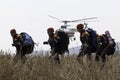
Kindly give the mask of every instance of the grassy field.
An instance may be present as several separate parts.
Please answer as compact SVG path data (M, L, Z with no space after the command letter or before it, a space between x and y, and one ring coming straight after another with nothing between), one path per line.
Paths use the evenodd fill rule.
M85 64L79 64L77 60L76 59L76 55L69 55L64 58L61 63L62 64L55 64L54 61L50 60L49 60L47 55L44 56L42 55L34 57L27 57L27 60L25 64L23 64L19 61L16 63L13 62L13 58L9 53L5 53L1 51L0 54L0 80L120 80L120 55L117 54L109 58L108 59L106 64L104 68L101 69L101 63L96 62L93 60L90 62L87 61L85 57L84 56L83 63ZM93 58L94 60L94 55ZM3 55L4 54L6 55Z

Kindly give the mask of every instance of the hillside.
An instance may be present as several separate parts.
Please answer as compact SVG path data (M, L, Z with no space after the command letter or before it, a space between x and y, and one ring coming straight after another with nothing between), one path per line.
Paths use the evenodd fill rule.
M27 56L27 59L25 64L23 64L19 61L16 63L13 62L13 57L9 54L11 53L5 53L5 55L2 54L5 52L0 52L0 80L120 80L120 59L120 55L117 54L113 56L108 58L107 62L104 68L101 68L101 64L99 61L99 63L94 61L94 57L93 55L93 60L91 62L86 60L86 57L84 57L83 62L85 64L79 64L77 60L76 59L76 55L69 55L64 58L61 63L62 64L55 64L54 61L48 59L48 55L44 55L34 56L33 57Z
M69 50L70 54L78 54L80 50L81 46L76 46L69 48ZM39 51L35 51L31 54L33 55L36 55L45 54L50 52L50 48L49 50L39 50L41 51L37 50ZM120 42L116 42L116 52L119 53L120 51Z

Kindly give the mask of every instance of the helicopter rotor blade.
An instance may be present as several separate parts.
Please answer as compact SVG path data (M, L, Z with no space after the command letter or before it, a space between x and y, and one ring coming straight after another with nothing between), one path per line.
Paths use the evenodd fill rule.
M63 20L59 19L50 15L48 15L49 17L59 20L60 22L67 23L71 22L73 21Z
M64 22L62 20L52 16L48 15L49 17L59 20L60 22Z
M98 20L87 20L85 21L80 21L83 22L101 22Z
M97 19L97 17L90 17L92 18L87 18L75 20L74 20L70 22L75 22L88 20L93 19Z
M84 18L83 19L73 20L70 21L66 20L62 20L58 18L54 17L50 15L48 15L48 16L57 20L60 22L63 22L66 26L67 24L68 23L81 21L83 22L87 22L92 19L97 19L97 17ZM91 22L92 22L92 21L91 20ZM94 22L94 21L93 20L93 22Z

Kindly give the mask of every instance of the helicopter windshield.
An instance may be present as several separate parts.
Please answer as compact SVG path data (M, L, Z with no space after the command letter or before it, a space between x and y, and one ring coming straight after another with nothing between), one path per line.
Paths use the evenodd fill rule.
M67 27L63 25L63 26L60 27L66 29L66 28Z
M61 28L67 29L65 28L70 27L70 25L62 25Z

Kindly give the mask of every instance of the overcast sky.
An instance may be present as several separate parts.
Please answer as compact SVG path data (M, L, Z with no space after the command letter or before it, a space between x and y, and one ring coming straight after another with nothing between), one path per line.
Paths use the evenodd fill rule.
M61 23L56 20L49 17L48 15L51 15L58 18L62 20L72 20L81 19L85 17L98 17L98 22L89 22L89 27L93 28L94 29L100 34L104 33L107 30L109 30L112 36L116 41L120 41L120 30L118 29L120 26L120 3L119 5L120 1L118 0L0 0L0 33L1 31L0 38L1 36L0 43L0 49L5 50L9 50L9 49L14 51L16 49L11 46L12 42L12 39L9 32L11 28L15 28L17 31L19 33L24 31L28 33L32 36L35 41L35 42L39 42L39 49L41 49L43 48L42 43L43 41L47 40L48 36L47 37L46 29L49 27L54 27L55 29L59 28L62 23ZM78 23L82 23L80 22L78 22L73 24L75 27Z

